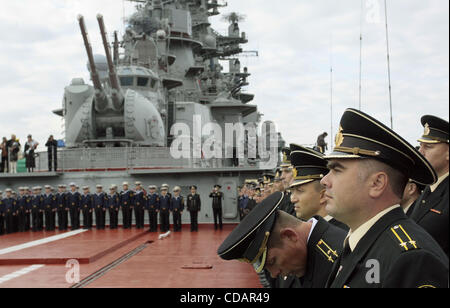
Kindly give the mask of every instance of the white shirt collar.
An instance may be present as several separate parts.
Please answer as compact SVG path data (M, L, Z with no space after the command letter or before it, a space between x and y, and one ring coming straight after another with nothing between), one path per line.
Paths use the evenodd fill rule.
M328 222L332 220L334 218L332 216L328 215L322 218L324 219L324 220Z
M308 222L312 222L312 226L308 236L308 242L315 227L318 222L318 220L313 217L313 219L312 217L309 221L308 219Z
M434 184L430 186L431 192L434 192L443 181L449 176L449 172L447 172L447 173L440 177L439 177L438 181Z
M380 212L375 216L363 224L358 228L354 231L350 230L345 242L348 242L351 250L353 252L359 242L365 235L376 223L379 220L385 215L391 211L395 209L400 207L399 203L396 205L392 206Z

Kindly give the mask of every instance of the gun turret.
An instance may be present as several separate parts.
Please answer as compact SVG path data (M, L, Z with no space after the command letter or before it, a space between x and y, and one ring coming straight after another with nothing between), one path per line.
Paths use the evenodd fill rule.
M91 45L89 41L88 35L86 29L83 15L78 15L78 19L81 32L84 42L89 62L90 71L91 77L95 90L95 98L96 106L97 110L103 110L107 107L108 103L108 99L102 86L97 69L95 63Z
M101 33L101 35L105 51L109 72L109 76L111 88L111 94L113 105L116 110L122 110L124 103L124 96L122 92L121 88L119 84L119 80L116 72L114 63L112 58L109 44L107 38L103 17L101 14L97 14L97 18Z

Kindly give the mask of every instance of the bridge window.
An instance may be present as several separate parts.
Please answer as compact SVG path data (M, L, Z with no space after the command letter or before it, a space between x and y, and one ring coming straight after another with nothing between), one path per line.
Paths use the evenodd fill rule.
M120 80L121 86L127 87L128 86L133 86L134 84L134 77L120 77Z
M149 79L150 78L142 77L138 77L137 80L137 86L144 87L146 87L148 85Z

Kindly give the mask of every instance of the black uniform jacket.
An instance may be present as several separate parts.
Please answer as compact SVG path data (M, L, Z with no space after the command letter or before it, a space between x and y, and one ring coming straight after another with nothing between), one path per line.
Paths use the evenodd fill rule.
M414 211L410 217L419 225L427 231L438 243L447 255L448 258L449 254L449 177L447 177L436 189L432 194L428 187L416 202Z
M385 215L379 220L375 224L358 243L353 252L346 254L349 249L345 249L341 256L334 265L327 286L337 288L405 288L448 287L448 272L449 260L440 247L426 231L406 216L401 208L396 208Z
M307 245L307 262L305 275L301 278L290 276L284 281L280 280L280 288L325 288L326 283L328 278L331 273L334 264L343 249L343 245L347 232L329 223L320 216L314 216L318 221L312 232Z
M191 212L196 212L201 211L201 202L200 195L196 194L192 195L192 193L188 195L186 199L187 199L186 203L187 207L187 210Z

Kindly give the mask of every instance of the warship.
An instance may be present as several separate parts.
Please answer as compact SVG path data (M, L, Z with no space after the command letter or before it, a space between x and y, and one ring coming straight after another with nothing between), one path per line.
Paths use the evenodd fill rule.
M273 130L274 122L261 123L261 115L253 101L255 96L245 91L250 75L248 67L241 67L239 56L246 52L241 47L248 42L246 34L240 30L241 14L231 13L221 18L229 22L228 33L222 34L212 28L210 18L220 15L219 9L228 5L218 0L132 0L136 5L136 11L126 19L126 29L122 38L115 32L108 35L103 15L97 14L97 18L105 54L93 54L84 17L79 14L80 42L85 47L92 84L81 78L73 78L65 88L61 108L54 110L54 114L64 120L64 147L58 148L58 170L48 173L47 152L36 153L36 173L0 174L0 190L24 186L68 184L72 182L93 187L98 184L108 187L113 184L141 182L145 185L160 185L166 182L171 187L180 186L184 195L188 194L190 185L197 185L202 198L206 204L214 184L222 185L224 194L223 215L225 223L238 223L237 186L249 178L259 178L264 171L275 168L280 157L279 153L284 144L280 134ZM199 223L212 223L212 208L204 206L199 216ZM275 162L264 157L262 147L277 158ZM230 131L229 127L245 128L231 132L231 139L220 133ZM229 63L229 69L225 73L224 64ZM181 153L178 149L186 144Z

